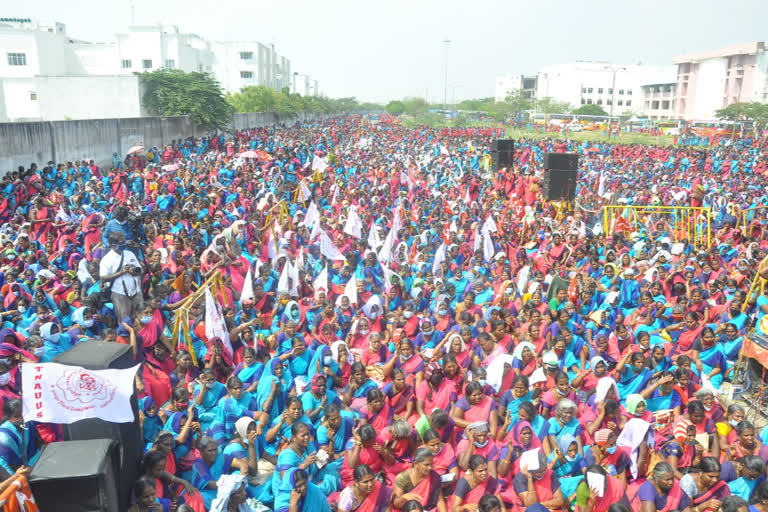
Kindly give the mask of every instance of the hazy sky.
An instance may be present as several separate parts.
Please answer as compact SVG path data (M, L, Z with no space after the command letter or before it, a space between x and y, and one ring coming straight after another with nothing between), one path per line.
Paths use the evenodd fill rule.
M306 73L319 81L321 91L332 97L355 96L360 100L383 101L410 96L426 96L432 102L442 102L444 92L444 39L451 39L448 51L448 100L454 93L457 99L493 96L496 77L511 73L533 73L540 67L577 60L606 60L618 63L670 64L674 54L709 50L731 44L768 39L764 26L768 13L768 0L537 0L313 0L230 0L226 1L174 0L67 0L63 2L29 0L25 2L5 2L0 14L7 17L53 18L66 24L69 35L86 40L110 41L131 23L131 3L135 6L136 24L168 23L211 40L255 40L275 44L278 53L291 59L292 72Z

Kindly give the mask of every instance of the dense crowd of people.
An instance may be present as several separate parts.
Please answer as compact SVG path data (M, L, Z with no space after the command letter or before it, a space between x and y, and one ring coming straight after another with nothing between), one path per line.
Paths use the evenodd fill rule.
M768 439L737 404L723 405L723 395L748 332L768 333L768 296L747 293L766 252L766 154L747 138L706 152L693 149L545 139L517 140L514 168L494 169L488 149L501 130L406 128L389 116L349 116L319 123L260 129L181 141L136 152L102 170L88 160L24 167L2 177L0 387L5 421L0 427L0 466L7 475L25 474L44 444L63 439L60 425L22 423L20 362L48 362L82 341L95 339L128 345L140 368L136 381L145 450L131 511L181 511L372 512L399 511L480 512L572 510L583 512L768 511ZM541 195L543 154L573 151L581 156L576 203L548 202ZM630 210L604 230L602 205L710 206L711 244L701 245L704 219ZM219 303L225 327L214 337L205 322L207 301ZM187 328L177 329L176 316L182 314Z

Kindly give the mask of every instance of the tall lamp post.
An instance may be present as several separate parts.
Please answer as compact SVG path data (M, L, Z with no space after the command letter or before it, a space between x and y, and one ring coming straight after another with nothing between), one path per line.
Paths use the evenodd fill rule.
M442 42L444 46L444 100L443 109L446 110L447 108L447 103L448 81L448 45L452 43L452 41L448 39L444 39Z
M611 104L609 122L609 138L610 136L610 131L612 124L612 119L614 115L615 96L616 92L615 84L616 80L616 75L618 71L624 71L628 68L624 67L620 67L606 66L604 69L612 71L612 87Z

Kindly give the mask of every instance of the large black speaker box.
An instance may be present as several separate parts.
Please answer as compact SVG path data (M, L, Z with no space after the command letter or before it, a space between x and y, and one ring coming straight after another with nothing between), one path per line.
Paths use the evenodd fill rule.
M80 420L74 423L62 425L64 440L69 441L79 441L109 438L117 442L118 464L118 490L123 509L127 509L133 484L138 476L140 463L143 452L143 443L138 418L138 403L135 393L131 396L131 405L134 415L134 421L126 423L114 423L95 418ZM99 341L88 341L76 345L71 349L55 357L54 362L61 364L80 366L91 370L112 369L126 369L134 366L132 350L129 345Z
M566 153L544 153L543 166L546 169L571 170L578 170L578 154Z
M491 151L496 151L503 152L507 151L511 152L514 151L514 139L493 139L491 146Z
M577 171L573 170L567 170L545 169L543 186L542 187L542 194L545 200L552 201L557 201L561 200L572 201L575 199L575 195L577 175Z
M514 140L510 139L493 139L491 146L491 153L493 167L496 171L502 168L512 168L514 164Z
M50 512L119 512L128 508L127 504L121 506L118 496L118 461L119 457L116 442L110 439L95 439L97 440L55 442L44 446L38 460L32 468L29 481L35 500L41 511Z

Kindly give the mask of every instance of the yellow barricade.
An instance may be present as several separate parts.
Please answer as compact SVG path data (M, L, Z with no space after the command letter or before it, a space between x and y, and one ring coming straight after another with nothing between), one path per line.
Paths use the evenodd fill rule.
M665 230L675 243L686 240L692 243L696 248L709 248L711 244L711 209L706 207L667 206L654 205L605 205L603 211L603 229L607 236L628 227L631 232L637 232L644 228L648 232ZM660 229L656 228L660 222L664 226Z

